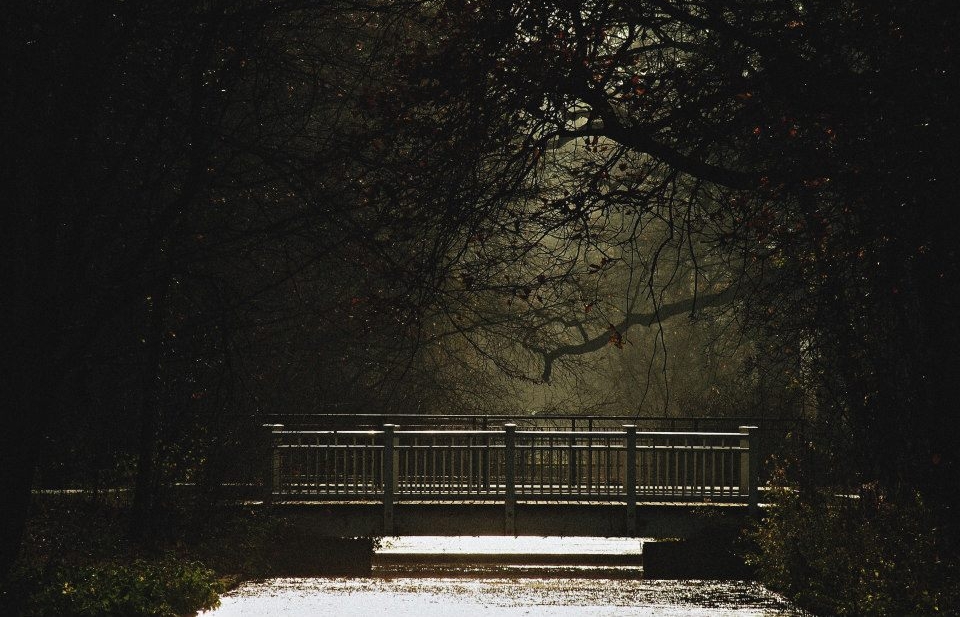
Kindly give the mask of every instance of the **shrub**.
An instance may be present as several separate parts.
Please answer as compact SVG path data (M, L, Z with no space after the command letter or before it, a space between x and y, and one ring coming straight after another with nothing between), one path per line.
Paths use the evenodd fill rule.
M67 617L109 616L124 617L175 617L218 606L222 587L210 570L197 563L166 559L154 561L137 560L127 563L109 562L71 567L60 566L46 570L37 569L19 572L11 586L11 594L21 594L19 605L23 616L59 615Z
M826 491L801 491L782 483L770 490L767 500L771 505L764 519L750 535L757 549L747 560L755 568L761 581L814 611L837 615L923 615L954 614L960 600L956 564L940 558L944 543L934 522L934 518L918 496L906 503L893 503L871 486L862 487L861 494L838 496Z

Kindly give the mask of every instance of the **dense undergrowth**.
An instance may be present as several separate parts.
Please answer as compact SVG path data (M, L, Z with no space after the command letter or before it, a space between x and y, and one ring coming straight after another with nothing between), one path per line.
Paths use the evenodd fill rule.
M16 572L8 590L10 610L27 617L56 615L74 617L100 616L133 617L146 616L173 617L192 614L200 610L219 606L219 595L224 589L224 584L212 570L197 562L183 561L169 555L151 559L117 559L77 566L65 564L44 568L23 566Z
M799 490L785 482L782 476L767 496L770 505L763 520L750 535L757 549L747 558L763 584L783 593L802 606L822 615L872 615L881 616L956 615L960 610L960 566L932 511L917 497L904 502L893 501L871 486L864 487L856 494L839 495L832 491Z
M220 594L239 581L269 574L273 558L262 549L286 524L282 520L250 511L199 510L188 506L166 511L159 532L145 542L131 542L129 508L120 500L59 495L37 502L34 506L19 561L7 581L0 583L0 614L28 617L55 615L63 616L170 617L187 615L218 606Z

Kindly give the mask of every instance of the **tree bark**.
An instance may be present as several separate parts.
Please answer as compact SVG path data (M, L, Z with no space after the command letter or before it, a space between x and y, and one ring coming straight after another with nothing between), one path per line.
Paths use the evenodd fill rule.
M164 312L166 295L165 284L156 287L150 301L147 333L145 338L146 350L143 374L138 451L138 460L131 523L131 533L134 539L149 545L153 540L158 499L157 463L158 453L158 435L161 412L161 395Z
M31 492L37 459L36 453L39 445L35 429L29 425L28 418L33 418L33 414L28 413L29 405L5 394L1 403L9 410L13 410L6 422L0 437L0 486L0 518L3 522L0 526L0 581L5 580L19 555L31 502ZM21 402L15 406L10 403Z

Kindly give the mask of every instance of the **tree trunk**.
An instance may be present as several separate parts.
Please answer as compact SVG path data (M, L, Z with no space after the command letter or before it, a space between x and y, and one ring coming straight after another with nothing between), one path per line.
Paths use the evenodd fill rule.
M149 544L153 542L158 504L158 435L161 412L161 395L164 311L166 290L164 285L158 285L153 295L149 309L148 329L145 339L146 349L143 373L137 472L135 485L131 529L133 538L142 543Z
M0 579L5 578L19 555L31 502L34 476L39 460L43 436L56 410L58 375L57 362L47 361L54 352L42 341L42 334L31 327L31 320L21 314L22 329L14 334L14 340L10 342L8 359L3 366L4 378L0 387L0 406L7 411L0 435Z
M40 445L30 429L22 420L31 417L23 407L6 407L10 409L16 409L14 417L7 420L0 438L0 467L3 471L0 476L0 518L3 522L0 526L0 581L5 579L19 555L25 527L30 507L33 476L36 465L36 450ZM3 404L8 404L11 399L4 397Z

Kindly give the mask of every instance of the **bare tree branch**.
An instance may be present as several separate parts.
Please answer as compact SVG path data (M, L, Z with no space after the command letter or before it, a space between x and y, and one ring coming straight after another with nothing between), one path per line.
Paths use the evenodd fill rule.
M704 308L721 306L729 303L736 297L739 290L735 287L729 287L721 291L703 296L694 296L672 303L658 306L649 312L641 313L629 313L617 324L611 324L610 330L619 335L625 334L631 327L639 325L649 327L667 318L687 313L691 315ZM544 383L550 383L554 362L564 356L588 354L599 350L611 343L611 335L606 332L576 345L565 345L549 350L538 350L544 361L543 371L541 377Z

